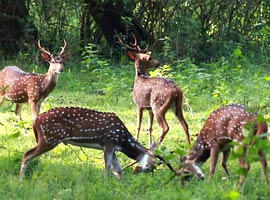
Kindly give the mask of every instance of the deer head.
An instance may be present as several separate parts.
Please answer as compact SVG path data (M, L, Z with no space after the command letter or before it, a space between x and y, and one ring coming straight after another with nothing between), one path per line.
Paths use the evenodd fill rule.
M148 69L151 68L155 68L159 66L159 64L158 60L152 58L151 53L151 52L146 49L141 49L134 34L132 32L131 34L134 40L134 43L132 44L125 44L121 38L120 38L119 34L115 31L116 37L118 38L118 42L123 46L127 48L126 54L130 59L135 61L136 74L141 75L148 75Z
M138 75L148 75L148 69L151 68L155 68L159 66L159 62L151 57L151 52L143 53L135 53L131 51L127 51L126 53L127 55L130 59L135 61L135 67L137 76Z
M41 55L42 59L50 64L50 71L53 73L59 73L63 72L64 68L63 63L67 60L69 59L70 55L69 53L65 54L66 45L66 41L64 39L64 45L61 49L60 53L57 55L56 56L51 53L45 49L45 48L40 45L40 40L38 40L38 47L39 47L41 51Z

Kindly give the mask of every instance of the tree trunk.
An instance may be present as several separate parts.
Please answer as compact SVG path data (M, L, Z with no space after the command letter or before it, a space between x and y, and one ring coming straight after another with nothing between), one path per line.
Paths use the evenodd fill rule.
M25 1L9 0L0 0L0 8L1 12L0 17L0 53L4 55L10 55L16 53L20 51L23 43L30 43L34 44L34 42L37 38L37 31L36 27L32 23L28 21L29 14L26 6Z
M105 37L108 42L112 44L115 42L114 35L114 30L125 35L131 35L127 33L133 32L139 42L142 40L149 42L149 35L137 19L133 16L131 12L125 10L123 1L106 1L106 3L101 3L98 1L89 0L85 0L86 7L96 23L100 26L101 30ZM132 38L133 37L129 37L127 41L130 42L134 42Z

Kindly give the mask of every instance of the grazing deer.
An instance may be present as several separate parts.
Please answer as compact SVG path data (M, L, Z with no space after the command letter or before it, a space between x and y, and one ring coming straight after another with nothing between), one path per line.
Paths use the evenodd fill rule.
M58 108L50 110L37 116L36 120L34 121L33 128L37 144L35 147L25 153L23 157L20 173L20 180L24 175L25 171L30 160L52 149L62 142L65 144L70 144L78 146L92 148L102 150L104 151L105 169L105 174L108 178L110 168L112 165L114 175L121 177L122 169L115 153L117 151L121 151L129 157L139 162L141 167L141 171L150 171L153 169L155 156L154 151L155 145L152 145L152 149L148 150L138 143L132 136L123 123L114 113L110 113L100 112L83 108L76 108L72 107L70 108Z
M226 175L229 176L229 173L227 167L227 162L230 154L230 150L233 145L228 144L233 141L240 142L240 144L243 145L243 155L239 159L239 161L241 168L245 169L245 174L240 176L239 185L242 185L244 179L247 174L250 167L247 161L248 147L254 143L254 139L249 144L245 144L241 143L243 141L244 137L242 130L247 124L251 125L251 131L252 135L256 136L260 136L260 134L267 133L268 128L266 122L257 120L257 115L248 112L244 106L237 104L233 105L228 105L219 109L215 111L207 118L205 123L202 129L199 134L195 144L191 152L183 159L186 166L187 166L194 171L186 169L191 175L195 171L201 173L200 167L210 156L210 168L209 179L211 179L215 171L218 158L219 152L222 152L222 166L225 171ZM267 162L265 154L261 148L258 152L262 166L266 182L268 182L267 166Z
M182 107L183 93L179 87L171 80L167 78L156 77L150 78L147 71L148 68L154 68L158 66L159 62L151 57L151 52L146 51L141 49L138 44L136 38L132 33L135 43L130 45L124 43L120 37L117 32L115 32L120 44L127 48L126 54L130 59L135 61L135 68L136 72L133 90L133 99L136 104L137 108L137 130L136 137L138 141L140 131L143 112L146 108L149 112L149 122L148 126L149 136L149 145L153 144L152 143L152 131L153 117L155 117L158 123L162 130L161 134L157 143L160 144L169 130L168 124L165 118L166 113L168 109L173 108L175 114L182 125L184 129L186 136L187 143L190 144L190 138L189 133L188 126L183 116Z
M40 111L41 104L44 100L55 87L58 81L59 74L63 71L64 67L63 64L69 57L69 55L64 55L65 50L66 46L66 41L64 41L64 45L61 49L60 55L55 56L48 51L44 50L46 49L40 45L40 41L38 41L38 46L41 51L41 55L44 61L49 62L50 65L47 74L41 74L31 73L25 72L16 66L9 66L4 68L0 73L0 105L4 102L4 97L10 100L16 104L16 108L15 112L18 119L22 121L21 115L21 111L23 104L28 102L30 104L34 119Z

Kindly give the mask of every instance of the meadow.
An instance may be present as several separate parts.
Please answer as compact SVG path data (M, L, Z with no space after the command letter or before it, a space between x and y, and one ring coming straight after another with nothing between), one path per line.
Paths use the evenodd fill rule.
M117 179L111 175L108 181L104 176L104 169L103 152L95 150L70 146L62 144L51 151L31 161L25 178L21 183L18 178L23 153L36 145L32 129L32 114L28 105L24 106L22 114L23 121L18 122L14 113L15 105L6 100L0 107L0 199L146 199L242 199L269 199L267 192L269 186L265 185L260 163L251 159L251 169L243 186L238 189L237 184L240 173L239 165L236 158L230 159L229 164L231 178L227 179L221 165L218 164L216 174L211 181L199 181L194 179L182 185L179 176L166 183L173 175L165 165L158 165L154 173L143 173L136 175L132 173L134 166L124 169L122 180ZM190 60L184 60L164 65L152 72L153 77L160 75L170 77L181 87L185 95L184 108L184 116L189 126L191 137L193 143L207 116L214 110L225 104L239 103L247 105L251 111L261 113L270 125L270 74L268 65L258 65L251 63L240 52L229 61L223 58L212 64L195 64ZM66 63L65 70L60 76L58 85L42 105L41 112L60 106L73 106L84 107L96 110L116 113L125 124L133 136L135 136L136 124L136 108L132 98L132 90L134 75L134 63L124 59L117 65L93 56L87 58L87 55L82 63L71 60ZM157 151L177 169L180 164L179 158L187 153L191 147L186 144L184 131L174 116L172 112L168 112L166 117L171 128ZM9 61L2 61L1 67L10 64L21 66L23 70L46 73L45 67L37 67L38 63L31 63L24 61L13 62ZM139 140L143 145L148 145L147 128L148 112L144 113L141 135ZM134 161L121 153L117 153L123 168ZM153 136L156 140L160 133L160 129L154 120ZM202 168L207 177L209 169L209 163L207 161ZM268 161L270 161L270 148L266 148ZM168 152L175 151L173 155ZM23 133L26 128L27 134Z

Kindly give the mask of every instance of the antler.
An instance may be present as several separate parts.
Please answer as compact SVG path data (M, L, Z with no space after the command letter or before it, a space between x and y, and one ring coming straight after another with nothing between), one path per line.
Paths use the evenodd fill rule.
M173 172L175 173L173 174L177 174L176 170L172 167L170 163L165 160L162 156L155 154L155 158L156 157L162 161L165 163L163 164L166 164L169 169Z
M145 49L141 49L137 42L137 40L134 33L131 33L132 36L134 40L134 44L131 43L134 47L135 45L135 49L136 48L138 53L146 53L148 50L148 45Z
M147 52L147 50L148 46L147 48L143 50L139 47L136 37L134 33L131 33L132 36L134 40L134 43L130 43L130 45L124 43L122 39L120 37L116 30L113 31L115 32L117 39L118 37L118 42L123 46L131 50L135 50L138 53L143 53Z
M115 32L117 39L118 37L118 42L123 46L129 49L138 51L138 50L135 46L131 46L127 44L124 43L120 37L116 30L113 31Z
M179 173L173 168L169 162L165 161L165 160L162 156L155 154L155 158L156 157L159 159L164 162L164 165L165 163L170 170L171 171L173 172L173 176L167 181L163 184L168 184L173 178L174 180L174 177L179 175Z
M46 51L44 47L41 47L40 42L40 40L38 40L38 46L41 50L43 52L51 56L53 55L48 51Z
M60 56L64 53L66 46L66 42L64 38L64 45L65 46L61 47L61 53L60 51L59 56Z

